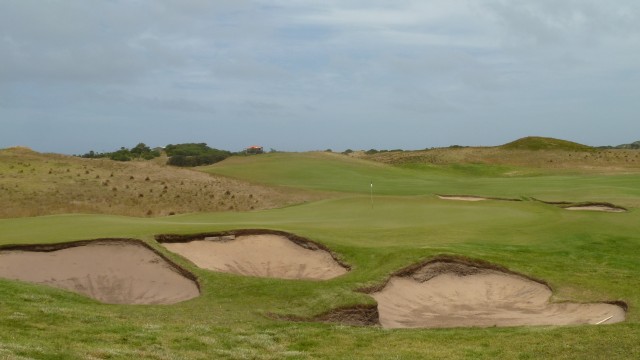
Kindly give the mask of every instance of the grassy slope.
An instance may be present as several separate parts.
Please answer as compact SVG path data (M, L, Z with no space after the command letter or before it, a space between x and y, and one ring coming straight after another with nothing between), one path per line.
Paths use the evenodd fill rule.
M41 154L24 148L0 149L0 204L0 217L30 216L67 213L99 213L135 216L153 216L202 211L219 211L260 209L278 207L316 198L308 195L285 193L279 190L257 185L250 185L240 181L203 174L192 170L164 166L153 162L116 162L104 159L88 159L52 154Z
M636 249L640 244L637 228L640 212L635 210L622 214L570 212L536 202L491 202L469 203L438 200L432 192L480 193L487 195L544 195L596 197L638 203L637 175L500 177L492 167L399 168L326 154L271 154L261 157L234 159L206 170L267 183L303 188L342 191L340 198L274 210L243 213L203 213L160 218L134 218L100 215L68 215L0 220L0 243L39 243L114 236L141 238L158 247L151 235L168 232L188 233L250 227L274 228L293 232L327 244L355 268L350 274L327 282L295 281L249 278L200 270L176 255L166 254L195 272L203 282L203 297L172 306L127 306L103 305L69 293L38 286L0 280L0 358L151 358L155 359L184 358L426 358L631 358L639 356L640 316L634 308L640 301L640 288L634 285L640 266ZM421 330L386 330L323 324L278 322L263 316L267 313L313 315L340 305L373 302L366 296L351 290L383 281L390 272L424 258L441 253L460 254L491 261L548 281L555 288L554 300L595 301L622 299L632 305L626 323L602 326ZM367 195L372 178L377 191L373 208Z
M247 158L233 158L212 166L201 168L207 172L274 185L317 190L331 190L352 193L369 194L371 180L374 184L374 193L380 195L429 195L437 193L464 194L512 198L531 197L552 201L602 201L615 203L624 206L640 206L640 172L609 175L605 174L572 174L563 172L559 174L546 170L533 176L512 175L520 172L514 167L473 164L462 164L438 166L427 164L405 164L401 166L393 166L336 154L320 153L281 153Z

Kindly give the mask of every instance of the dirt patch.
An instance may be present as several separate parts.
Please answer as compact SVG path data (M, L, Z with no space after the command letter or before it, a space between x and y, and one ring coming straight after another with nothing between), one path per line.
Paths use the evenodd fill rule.
M354 326L372 326L379 325L379 318L377 306L373 305L356 305L352 306L339 308L334 309L313 317L304 317L289 315L278 315L271 313L267 314L268 317L274 319L279 320L299 322L312 322L335 323Z
M194 275L175 264L141 241L133 239L99 239L97 240L48 245L34 245L4 246L0 248L0 277L13 280L18 280L51 286L82 294L104 303L115 304L173 304L200 296L199 285Z
M263 230L238 230L225 232L181 236L177 235L160 235L155 238L171 251L181 255L200 267L211 270L251 276L291 279L326 280L345 274L350 268L337 261L335 255L322 245L294 235L279 231Z
M600 324L616 323L624 320L626 307L623 303L599 303L589 304L567 303L549 303L552 292L549 286L542 282L508 271L503 271L501 267L468 260L458 261L452 258L440 258L399 271L384 285L376 289L372 289L372 295L378 303L380 323L384 328L431 328L542 325Z

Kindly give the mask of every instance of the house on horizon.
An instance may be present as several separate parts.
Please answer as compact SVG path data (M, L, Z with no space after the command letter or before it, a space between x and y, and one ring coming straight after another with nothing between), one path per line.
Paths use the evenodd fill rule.
M245 151L246 154L260 154L264 153L263 147L261 146L254 145L246 148Z

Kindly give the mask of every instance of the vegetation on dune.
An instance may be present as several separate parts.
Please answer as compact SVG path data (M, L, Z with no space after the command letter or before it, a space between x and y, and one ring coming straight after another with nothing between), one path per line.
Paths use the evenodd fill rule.
M570 141L545 137L537 137L531 136L529 137L525 137L503 145L499 147L504 149L515 150L549 150L572 151L591 151L595 148Z
M118 162L105 159L88 159L63 155L43 154L23 149L0 149L0 204L0 218L68 213L97 213L136 216L159 216L202 211L242 211L286 206L318 197L297 192L293 193L194 171L160 165L154 162L140 161Z
M640 149L640 141L636 141L631 143L626 144L622 144L615 146L604 146L598 148L605 149L633 149L635 150Z
M587 150L577 148L571 151L569 146L562 149L543 149L507 148L501 146L497 147L460 147L436 148L427 150L378 153L362 157L371 160L394 165L405 165L428 164L438 166L483 165L517 168L512 170L522 174L531 173L566 171L587 173L602 172L606 173L617 172L624 172L634 169L640 168L640 154L637 150L621 149L599 149L591 148Z

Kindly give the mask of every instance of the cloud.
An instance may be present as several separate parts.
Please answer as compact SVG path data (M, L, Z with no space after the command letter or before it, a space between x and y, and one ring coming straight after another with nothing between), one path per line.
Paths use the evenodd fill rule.
M375 140L395 148L423 147L462 142L479 134L480 122L505 131L499 141L537 129L551 129L558 118L577 129L599 121L609 109L621 137L640 128L633 115L640 90L640 2L625 0L609 3L593 0L481 0L402 0L398 1L330 0L320 2L304 0L153 0L88 2L79 0L26 0L0 2L0 124L12 128L0 134L0 144L18 139L27 144L37 121L81 124L52 150L63 151L74 139L98 136L92 127L113 129L114 144L119 136L154 144L142 135L177 143L169 137L210 136L234 149L235 140L264 134L280 148L303 146L340 148L355 147L347 141L360 141L363 147L377 147ZM374 124L364 140L359 138L363 124ZM487 130L484 141L490 145L497 135ZM142 131L162 123L162 131ZM172 128L177 119L190 125ZM602 132L594 132L588 136L596 140ZM426 131L429 137L417 136Z

